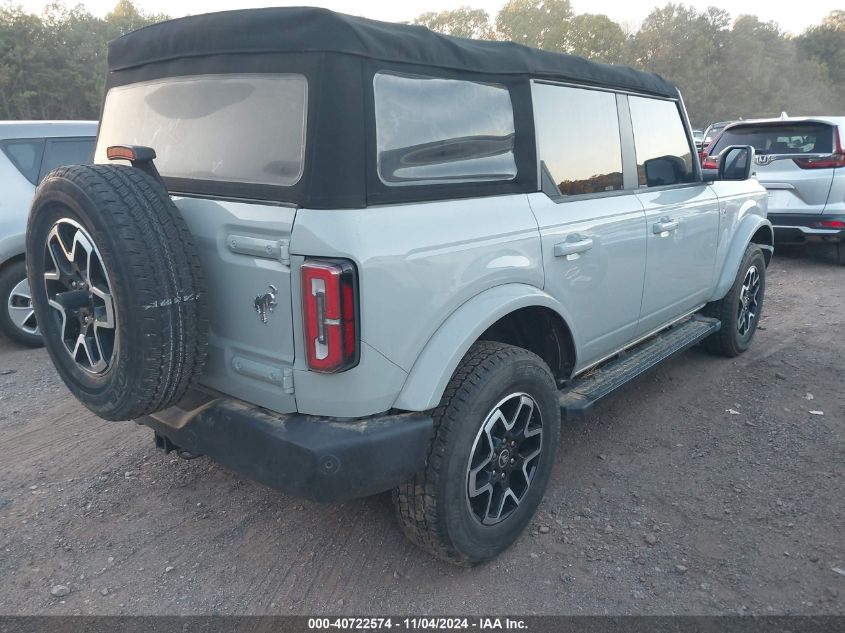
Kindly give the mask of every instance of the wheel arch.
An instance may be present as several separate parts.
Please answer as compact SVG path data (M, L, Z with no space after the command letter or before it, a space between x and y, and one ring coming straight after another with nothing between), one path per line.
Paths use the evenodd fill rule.
M449 381L460 361L472 345L479 340L490 340L517 345L535 352L548 363L559 384L568 379L577 359L577 334L570 325L572 321L563 306L547 293L529 284L502 284L482 292L463 304L444 321L419 354L393 406L398 409L419 411L433 408L438 404ZM556 343L551 349L543 347L550 339ZM544 325L549 329L545 331L536 329Z
M4 271L5 269L14 264L20 262L25 261L25 255L22 253L17 255L12 256L7 259L0 261L0 272Z
M0 238L0 271L15 262L25 260L25 233L21 233L8 236L4 238Z
M724 297L730 289L734 281L743 256L749 244L753 242L762 248L767 267L770 262L774 251L774 235L772 226L769 220L761 216L748 214L742 219L734 235L717 283L709 301L719 300Z

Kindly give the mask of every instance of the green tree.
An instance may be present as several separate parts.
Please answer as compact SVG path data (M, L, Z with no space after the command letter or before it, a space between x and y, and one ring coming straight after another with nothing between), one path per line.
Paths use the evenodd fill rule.
M791 115L822 113L834 113L843 109L835 103L835 92L827 77L827 71L823 64L802 55L795 40L785 36L776 23L764 22L753 16L739 16L729 34L719 68L720 72L714 85L714 93L719 97L708 107L716 118L731 119L776 116L785 111Z
M632 39L628 54L630 62L643 69L663 75L679 86L692 120L702 123L708 119L709 102L718 93L713 90L713 82L720 71L720 62L728 31L729 17L725 12L713 9L700 13L693 8L681 4L669 3L663 7L654 9L647 17L639 30Z
M559 51L567 51L570 45L571 21L574 15L569 0L509 0L499 12L496 19L496 27L500 38L543 49Z
M623 61L627 36L620 26L605 15L599 14L578 14L571 19L569 34L569 42L565 52L609 63L619 63Z
M460 37L479 39L494 39L495 35L489 16L484 10L476 9L467 6L463 6L456 9L439 12L429 12L419 15L413 22L438 32Z
M830 13L820 25L809 28L797 39L798 45L803 54L826 66L829 72L830 80L839 85L845 97L845 11L839 10Z
M25 13L22 8L10 5L0 6L0 119L62 119L97 118L102 98L106 72L106 45L108 41L129 31L167 17L140 13L129 0L120 0L114 10L103 19L95 18L80 5L69 9L57 3L47 6L41 16Z
M105 23L107 35L112 39L151 24L169 19L169 16L162 14L147 14L138 10L130 0L118 0L114 9L105 16Z

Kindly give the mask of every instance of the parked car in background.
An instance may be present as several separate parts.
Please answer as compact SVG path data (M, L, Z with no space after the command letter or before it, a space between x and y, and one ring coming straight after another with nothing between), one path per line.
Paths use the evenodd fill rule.
M708 150L704 167L716 168L716 158L723 149L735 145L751 145L756 149L755 166L758 179L768 191L768 215L774 226L776 240L781 243L827 242L836 244L838 263L845 265L845 153L842 142L845 137L845 117L813 116L755 120L735 123L727 127Z
M98 122L84 121L15 121L0 123L0 309L0 329L12 339L25 345L38 346L41 340L32 305L26 274L24 246L28 211L38 184L48 173L57 167L69 164L87 163L92 162Z
M692 133L694 142L696 146L697 150L703 149L704 135L703 131L700 129L692 129Z
M702 140L701 149L707 149L726 126L733 122L731 121L724 121L710 124L704 131Z

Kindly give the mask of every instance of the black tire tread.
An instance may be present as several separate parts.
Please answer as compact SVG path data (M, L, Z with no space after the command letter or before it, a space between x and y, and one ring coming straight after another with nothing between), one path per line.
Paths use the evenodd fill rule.
M119 320L121 310L137 311L138 340L143 341L142 350L133 350L140 356L131 361L141 365L141 377L129 384L127 371L116 371L107 402L92 402L72 384L68 385L79 399L101 417L113 420L136 419L176 404L201 375L206 355L208 325L204 276L193 237L175 205L161 185L145 173L132 167L117 165L75 166L58 168L49 175L42 187L51 179L69 179L90 199L106 227L106 231L121 249L112 255L121 258L130 272L133 291L128 298L126 288L112 290L115 300Z
M459 364L445 390L439 405L433 410L434 432L425 469L413 479L402 484L393 490L393 504L399 523L407 537L418 546L442 560L461 566L470 566L476 562L457 552L442 529L442 524L438 516L438 501L436 497L436 482L445 466L445 452L451 429L466 421L456 416L453 405L459 402L467 403L472 397L472 392L485 380L485 376L500 364L512 362L520 358L530 357L542 362L537 356L525 349L496 342L482 341L474 344Z

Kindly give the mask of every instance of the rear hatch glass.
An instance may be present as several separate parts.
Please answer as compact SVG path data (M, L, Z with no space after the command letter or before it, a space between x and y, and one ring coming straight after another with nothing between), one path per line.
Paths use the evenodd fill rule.
M806 122L808 123L774 123L734 126L726 130L715 144L711 154L717 154L723 149L731 145L750 145L754 147L757 154L799 154L831 153L833 149L833 131L831 126L823 123Z
M834 150L834 128L828 124L817 122L791 122L786 121L761 124L736 125L726 129L710 151L710 155L718 155L724 148L734 145L752 145L757 155L755 170L759 181L769 190L769 213L818 214L823 212L833 180L834 168L807 168L791 158L800 159L804 155L831 154ZM788 156L768 162L766 156Z
M157 152L156 167L165 178L234 182L246 184L291 186L300 180L303 169L305 146L307 83L305 76L294 74L265 75L208 75L171 78L111 88L106 95L95 162L107 163L106 150L110 145L138 145L151 147Z

